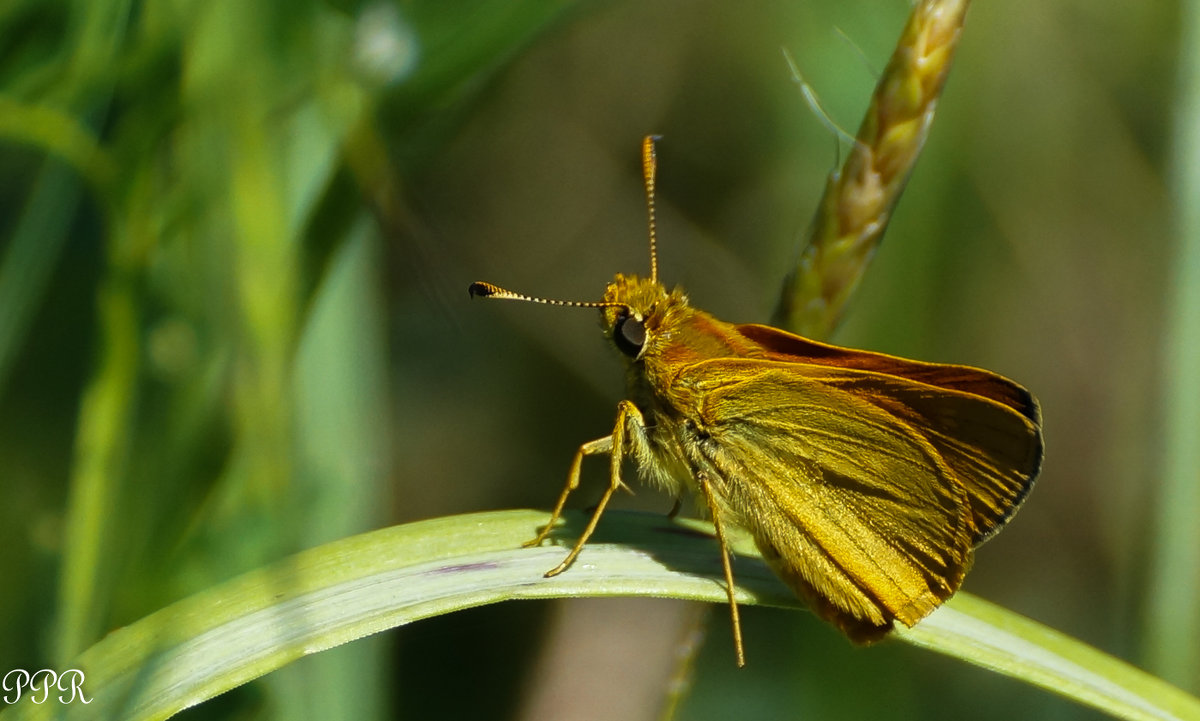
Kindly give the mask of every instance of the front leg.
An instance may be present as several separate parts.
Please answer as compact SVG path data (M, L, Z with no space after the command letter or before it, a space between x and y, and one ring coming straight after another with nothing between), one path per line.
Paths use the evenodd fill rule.
M549 521L542 529L535 538L524 543L522 547L532 547L540 545L547 537L560 517L569 496L578 487L580 478L582 461L585 456L611 452L613 445L613 435L585 443L577 450L569 470L567 482L553 510Z
M578 485L579 467L583 456L602 452L603 442L608 441L611 461L610 466L610 483L597 505L586 527L567 557L557 566L546 573L545 577L552 577L566 570L580 553L583 547L594 531L612 495L620 488L627 488L619 476L630 432L638 437L639 441L645 439L646 427L642 414L631 401L623 400L618 405L618 412L613 434L607 438L585 444L580 449L572 466L567 486L552 517L552 522L557 518L570 491ZM547 535L545 529L535 541L539 541Z

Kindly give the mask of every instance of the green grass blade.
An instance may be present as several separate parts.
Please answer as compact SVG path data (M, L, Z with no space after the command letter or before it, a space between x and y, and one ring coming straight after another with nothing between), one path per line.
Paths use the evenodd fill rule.
M1200 191L1200 57L1195 51L1195 41L1200 38L1200 2L1183 2L1174 142L1170 180L1174 187L1175 245L1163 325L1165 338L1161 401L1162 453L1162 479L1158 494L1146 619L1145 658L1150 667L1179 683L1200 683L1200 527L1194 519L1200 507L1200 443L1200 376L1196 372L1196 361L1200 356L1200 206L1194 201Z
M506 511L444 518L393 527L341 540L315 548L186 599L110 634L71 664L84 671L91 705L32 704L27 698L0 716L3 721L55 718L162 719L302 657L389 628L468 607L521 598L638 595L724 602L717 546L703 524L646 514L610 513L578 562L566 573L547 579L542 574L563 559L564 547L553 545L529 549L519 547L548 516L540 511ZM1122 718L1200 720L1200 702L1125 664L1013 614L962 595L901 638L1037 684ZM802 606L758 558L745 557L738 563L739 599L743 602L795 608ZM573 538L586 519L571 513L556 536Z
M913 629L897 628L897 635L913 644L943 653L1027 682L1125 719L1200 719L1200 701L1164 681L1079 641L1012 612L965 593L960 593Z
M128 462L137 400L136 383L140 367L139 320L137 303L130 283L116 281L103 283L97 294L97 311L103 337L97 369L85 391L80 405L73 471L69 491L64 538L65 542L60 582L54 658L61 661L74 655L98 637L111 603L110 583L119 555L113 552L118 515L113 509Z

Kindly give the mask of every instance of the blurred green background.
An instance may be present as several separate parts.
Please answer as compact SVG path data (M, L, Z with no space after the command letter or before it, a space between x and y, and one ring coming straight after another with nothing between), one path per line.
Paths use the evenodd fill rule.
M661 277L686 286L695 304L731 321L765 321L837 153L835 140L804 104L780 51L788 49L836 122L853 131L909 10L901 0L571 2L557 1L11 0L0 5L0 584L0 669L60 667L106 632L200 589L301 548L389 524L481 510L552 505L578 443L609 433L623 379L590 311L467 301L467 283L482 279L543 297L594 300L614 273L647 270L638 140L658 132ZM1028 385L1044 404L1048 459L1040 483L1013 526L982 550L964 588L1200 691L1200 668L1167 664L1154 642L1157 569L1164 448L1171 407L1200 401L1164 390L1176 247L1170 189L1182 10L1174 3L1020 0L975 5L930 141L836 342L924 359L987 366ZM675 652L697 609L677 601L615 600L498 605L426 621L314 656L185 713L182 718L655 718ZM679 718L1093 718L1095 713L1000 677L898 643L858 650L810 615L745 608L749 668L735 670L724 610L716 612ZM644 489L621 506L666 512L671 501ZM588 466L578 506L595 500L601 465Z

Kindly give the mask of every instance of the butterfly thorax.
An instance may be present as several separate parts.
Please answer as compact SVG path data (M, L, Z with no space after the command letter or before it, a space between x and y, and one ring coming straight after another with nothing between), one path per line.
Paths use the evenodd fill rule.
M673 492L691 484L693 473L688 469L683 447L696 430L698 408L676 381L679 374L699 363L727 357L761 357L762 347L737 331L735 327L691 306L681 288L669 290L656 280L618 274L606 289L605 302L613 304L602 309L602 325L606 335L622 353L626 364L627 397L641 411L646 423L645 439L631 439L634 455L652 454L636 464L647 479Z

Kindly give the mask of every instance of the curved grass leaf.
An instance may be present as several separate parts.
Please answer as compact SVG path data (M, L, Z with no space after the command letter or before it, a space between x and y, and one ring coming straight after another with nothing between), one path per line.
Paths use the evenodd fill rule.
M443 518L388 528L322 545L190 597L112 633L79 656L71 666L83 670L90 704L31 703L28 696L0 716L3 721L89 718L162 719L307 655L377 632L455 610L512 599L576 596L659 596L721 603L725 600L716 545L703 523L635 513L610 512L585 552L567 573L548 579L542 573L562 560L563 549L555 545L528 549L519 547L548 516L535 511L505 511ZM900 632L900 638L1036 684L1121 718L1200 720L1200 702L1157 679L1085 645L997 607L961 594L914 629ZM739 601L791 608L803 607L761 561L748 552L738 565ZM574 537L586 519L570 513L555 536ZM744 554L745 542L733 544Z

